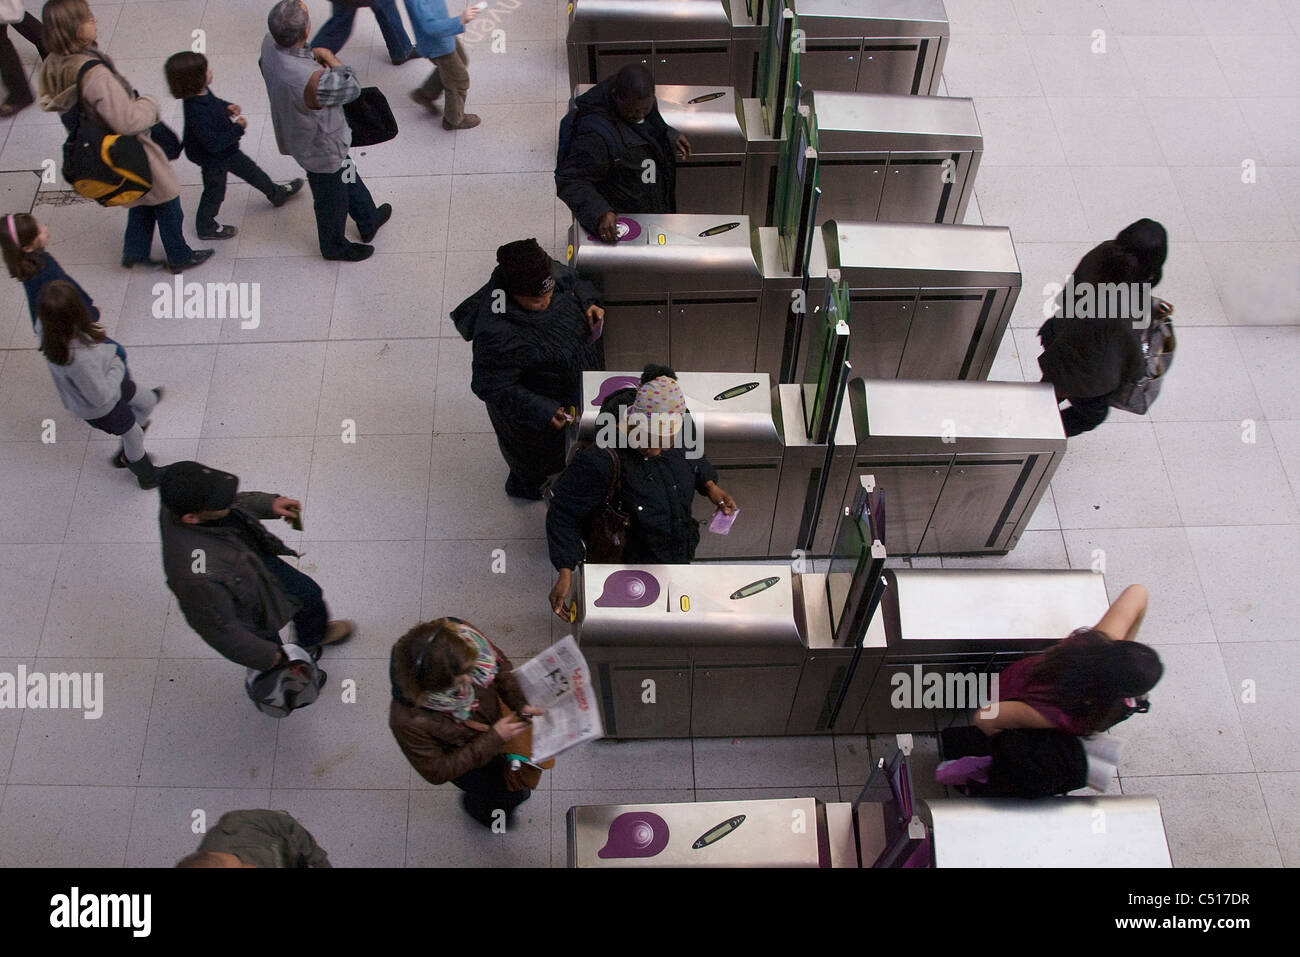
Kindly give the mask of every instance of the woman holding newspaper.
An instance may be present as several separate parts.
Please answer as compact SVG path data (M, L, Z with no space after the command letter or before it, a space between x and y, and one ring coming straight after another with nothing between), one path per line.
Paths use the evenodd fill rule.
M527 800L540 777L540 771L518 758L530 754L531 718L544 712L529 705L520 688L510 659L475 627L457 618L446 617L416 625L394 645L390 659L392 690L389 725L398 744L412 766L433 785L451 782L463 791L462 805L473 818L488 828L504 823L508 827L515 807Z

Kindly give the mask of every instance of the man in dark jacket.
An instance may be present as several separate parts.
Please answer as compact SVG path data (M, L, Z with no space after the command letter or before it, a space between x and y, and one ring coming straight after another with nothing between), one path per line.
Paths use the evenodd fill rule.
M263 527L260 520L274 518L296 519L301 512L300 501L263 492L238 492L238 477L191 461L168 465L161 480L160 525L164 568L168 582L191 629L223 656L250 669L265 672L284 662L278 632L290 621L294 622L296 643L309 651L348 640L355 631L352 621L330 621L320 587L306 575L284 562L279 556L297 554Z
M578 405L582 372L598 368L594 343L602 328L604 313L595 286L578 278L572 269L552 260L534 239L512 242L497 249L498 266L487 285L459 307L453 316L473 311L472 324L464 327L473 342L472 392L485 402L503 456L510 470L506 485L507 495L534 500L541 499L541 483L564 468L564 429L569 419L568 408Z
M603 80L574 101L574 109L564 122L570 124L568 146L557 160L555 175L557 193L585 229L606 241L616 241L618 213L675 213L675 161L689 159L690 145L685 136L668 126L658 110L650 71L640 64L628 64L614 76Z
M620 433L621 448L612 448L598 436L597 443L576 453L556 483L546 522L549 556L558 576L548 600L556 615L567 620L564 605L571 590L573 572L584 557L583 529L586 522L604 505L614 474L613 456L618 456L619 488L614 507L631 518L622 560L628 564L690 564L700 540L700 529L690 510L696 493L705 496L728 516L738 509L734 499L717 484L717 471L705 457L689 458L677 437L685 423L685 401L672 370L659 366L648 366L639 389L615 393L602 406L602 415L618 415L621 406L631 406L625 417L629 427ZM638 434L638 415L651 422L650 435Z
M222 867L265 868L332 868L326 852L317 844L310 832L284 811L257 809L227 812L204 837L196 851L178 862L177 868Z

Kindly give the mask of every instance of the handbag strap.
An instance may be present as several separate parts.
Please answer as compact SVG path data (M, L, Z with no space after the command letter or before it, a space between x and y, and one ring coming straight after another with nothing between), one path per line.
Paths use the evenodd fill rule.
M621 464L617 450L612 448L605 449L611 458L613 471L606 495L604 505L609 508L617 497L621 501ZM616 510L622 511L615 506Z

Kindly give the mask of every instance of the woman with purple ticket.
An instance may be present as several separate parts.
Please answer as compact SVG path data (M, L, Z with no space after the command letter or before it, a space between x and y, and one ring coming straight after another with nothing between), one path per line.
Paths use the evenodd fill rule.
M615 508L630 518L622 560L628 564L686 564L692 561L701 536L699 525L691 513L696 494L706 496L716 509L711 530L726 533L739 510L733 497L717 484L717 471L703 455L688 457L682 440L687 412L685 397L671 368L647 365L638 388L615 391L601 406L601 416L613 416L619 424L615 431L599 425L596 444L577 452L554 486L554 497L546 517L549 557L558 574L548 602L559 617L566 618L565 605L572 587L573 572L585 556L584 531L613 490ZM601 437L612 432L619 438L617 448L611 448Z

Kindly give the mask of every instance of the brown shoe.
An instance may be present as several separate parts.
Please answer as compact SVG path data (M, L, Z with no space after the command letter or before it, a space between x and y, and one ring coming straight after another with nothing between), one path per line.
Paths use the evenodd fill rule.
M350 620L333 620L328 623L325 638L319 643L320 647L344 643L355 635L355 623Z
M470 129L480 125L481 119L477 114L466 113L458 124L451 124L445 118L442 122L443 128L447 130Z

